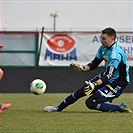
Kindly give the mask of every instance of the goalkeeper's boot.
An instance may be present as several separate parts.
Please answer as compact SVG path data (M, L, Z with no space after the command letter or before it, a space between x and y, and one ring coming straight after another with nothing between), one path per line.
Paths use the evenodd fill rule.
M125 104L127 103L122 103L118 106L122 109L122 112L131 113L133 112L128 108L129 107Z
M1 106L0 111L1 114L4 109L8 109L11 105L10 103L3 104L5 103L0 103Z
M56 106L47 106L43 108L45 109L44 110L48 112L58 112L58 107Z

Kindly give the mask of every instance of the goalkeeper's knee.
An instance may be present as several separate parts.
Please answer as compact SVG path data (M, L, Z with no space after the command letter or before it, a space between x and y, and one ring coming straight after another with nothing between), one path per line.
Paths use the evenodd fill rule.
M91 109L96 109L97 105L97 104L102 103L102 101L97 94L94 93L94 94L89 97L86 101L85 103L88 108Z
M96 104L97 106L96 102L92 101L94 100L87 99L85 103L88 108L91 109L96 109Z

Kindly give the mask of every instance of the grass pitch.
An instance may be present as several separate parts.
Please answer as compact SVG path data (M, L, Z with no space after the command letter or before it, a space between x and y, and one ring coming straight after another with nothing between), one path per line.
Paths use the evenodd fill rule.
M46 94L37 96L33 94L0 94L0 101L7 102L9 102L13 105L7 110L3 111L3 112L0 116L0 133L133 133L133 117L131 113L121 113L117 112L113 113L108 113L91 110L90 110L86 107L84 103L87 97L85 97L81 99L61 112L52 112L50 113L43 110L44 106L51 105L57 105L69 95L70 94L54 94L44 93ZM115 104L119 104L123 101L127 103L131 110L133 110L133 96L132 94L124 93L119 98L114 100L113 103Z

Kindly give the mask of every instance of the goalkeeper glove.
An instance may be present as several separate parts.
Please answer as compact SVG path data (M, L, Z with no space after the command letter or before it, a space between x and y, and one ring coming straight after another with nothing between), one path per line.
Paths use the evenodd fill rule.
M77 64L71 63L70 66L71 67L76 70L79 71L84 71L85 70L85 66L84 66Z
M94 88L98 86L99 85L95 82L91 83L90 81L88 82L89 81L85 81L86 87L84 89L85 95L89 95L94 89Z

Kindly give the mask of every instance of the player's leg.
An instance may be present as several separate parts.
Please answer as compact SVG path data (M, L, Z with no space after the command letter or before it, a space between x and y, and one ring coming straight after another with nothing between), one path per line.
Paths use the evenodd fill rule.
M106 112L121 111L122 113L122 109L117 105L109 104L104 103L100 97L95 93L89 97L86 101L86 105L89 109L98 110L105 112Z
M7 104L3 103L0 103L0 112L1 114L4 109L8 109L11 105L10 103L5 103ZM2 78L4 73L2 69L0 67L0 81Z
M85 87L87 86L85 83L85 85L75 92L74 92L67 97L58 107L58 110L61 111L65 108L71 104L72 104L78 100L79 99L87 95L85 93ZM92 82L93 82L99 79L99 75L90 80Z
M4 74L2 69L0 67L0 81L2 79L3 75Z
M74 92L64 99L60 104L61 105L55 106L48 106L44 107L44 110L50 112L54 112L61 111L67 107L68 106L74 103L80 98L85 96L84 89L85 86L86 88L86 84L82 87L80 88L82 89L80 89L75 92Z
M61 111L67 107L68 106L76 102L76 101L82 97L86 96L85 91L85 87L87 86L85 83L85 85L75 92L74 92L71 94L65 99L59 104L61 105L55 106L48 106L44 107L44 110L50 112L54 112ZM92 79L90 80L94 82L95 81L100 77L98 76L97 76Z
M83 87L80 88L82 89L80 89L75 92L74 92L67 97L58 107L58 110L61 111L67 107L68 106L74 103L79 99L85 96L86 96L84 90L85 86L86 88L86 83Z
M112 102L113 99L120 96L122 93L120 86L118 90L117 86L115 89L111 88L114 90L109 90L111 89L107 86L104 86L95 93L89 97L86 101L86 105L89 109L100 110L98 111L109 112L113 112L117 111L122 112L131 112L131 111L127 106L125 103L120 104L122 105L108 104L104 102L110 101L108 102Z

